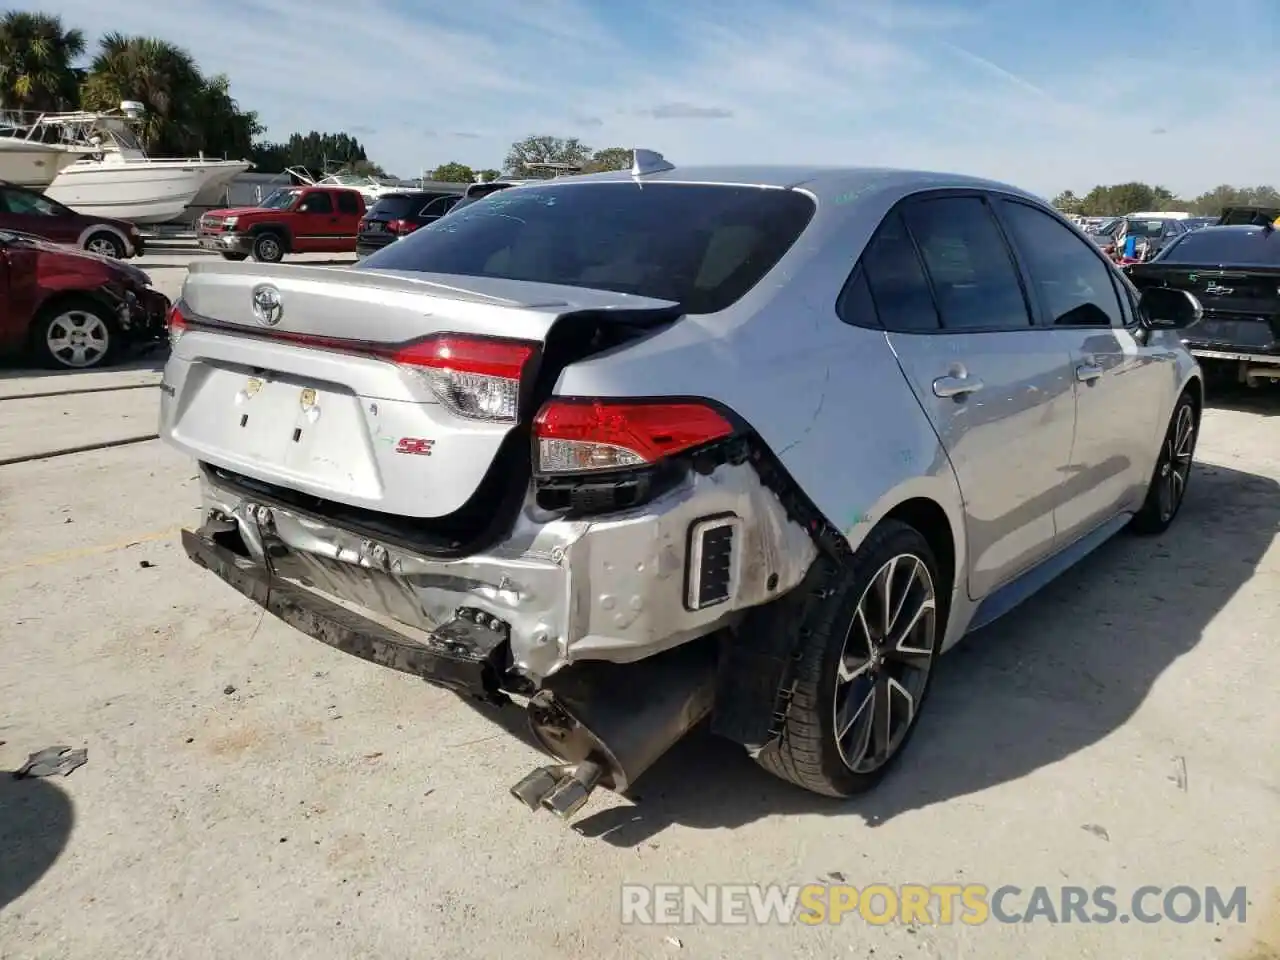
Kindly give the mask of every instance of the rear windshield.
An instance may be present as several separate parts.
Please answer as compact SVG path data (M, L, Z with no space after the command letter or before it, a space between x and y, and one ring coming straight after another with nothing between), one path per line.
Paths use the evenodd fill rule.
M1165 249L1156 259L1160 262L1201 265L1280 266L1280 230L1205 227L1186 235Z
M378 199L368 213L368 218L372 219L386 217L394 219L409 217L424 205L425 200L419 199L406 195L390 195Z
M359 268L411 271L523 280L607 290L679 302L687 313L720 312L748 292L778 262L807 226L816 208L811 198L796 191L739 186L617 182L540 184L503 190L478 203L457 206L450 215L365 259Z

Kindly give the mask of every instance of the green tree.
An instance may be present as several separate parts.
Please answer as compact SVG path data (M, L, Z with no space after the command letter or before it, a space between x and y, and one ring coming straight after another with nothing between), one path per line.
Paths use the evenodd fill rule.
M210 119L199 114L201 109L219 96L210 90L190 54L174 44L152 37L128 36L113 32L101 38L99 54L94 58L82 94L83 108L90 110L113 110L125 99L143 103L145 112L137 127L147 151L159 156L190 155L204 148L203 133Z
M595 151L590 160L585 166L585 172L596 172L626 170L632 167L634 153L632 149L621 147L611 147Z
M1200 215L1213 216L1220 215L1224 207L1240 205L1280 207L1280 193L1272 186L1263 186L1239 188L1224 183L1196 197L1189 205L1191 210Z
M1133 212L1175 210L1187 204L1166 188L1137 182L1095 186L1081 201L1080 213L1093 216L1122 215Z
M195 104L201 145L196 148L211 156L221 156L231 159L251 159L254 149L254 139L264 131L254 111L242 111L230 93L228 78L224 75L218 75L204 81Z
M1052 204L1056 209L1065 214L1081 214L1083 207L1083 202L1070 190L1065 190L1052 200Z
M512 144L505 161L506 170L515 178L543 178L553 174L535 165L546 163L567 164L584 167L592 157L591 149L576 138L563 139L547 135L535 135Z
M476 172L481 182L493 182L501 177L501 171L494 169L485 169Z
M449 162L439 166L428 174L428 179L441 182L447 182L470 183L475 181L476 175L470 166L457 162Z
M78 101L78 79L71 63L84 53L86 45L83 33L77 29L65 29L59 16L9 10L0 17L0 105L14 110L51 111L74 109Z

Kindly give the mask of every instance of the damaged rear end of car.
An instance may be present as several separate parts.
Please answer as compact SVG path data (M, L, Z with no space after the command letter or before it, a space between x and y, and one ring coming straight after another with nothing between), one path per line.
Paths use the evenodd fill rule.
M202 524L182 534L190 558L303 633L346 652L493 704L525 699L533 734L555 760L511 788L521 802L569 817L597 786L623 790L713 708L725 638L748 611L786 594L802 581L818 553L812 538L761 476L746 425L731 411L701 396L605 398L557 395L557 382L571 365L628 346L685 321L687 300L577 283L570 285L507 277L377 268L377 254L367 269L197 263L169 317L172 352L162 389L161 436L200 463Z

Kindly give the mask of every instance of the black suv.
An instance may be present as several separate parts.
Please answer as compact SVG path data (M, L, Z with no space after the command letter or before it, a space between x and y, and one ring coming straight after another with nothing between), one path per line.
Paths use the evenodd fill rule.
M463 197L466 187L460 183L456 192L439 190L421 191L408 191L385 194L376 201L359 223L356 248L357 256L364 257L384 247L398 239L438 219L450 210Z

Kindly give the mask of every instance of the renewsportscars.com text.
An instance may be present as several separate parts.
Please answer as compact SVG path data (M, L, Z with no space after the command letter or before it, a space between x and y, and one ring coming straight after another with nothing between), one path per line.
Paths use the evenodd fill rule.
M998 886L946 883L862 886L813 884L790 886L732 885L623 885L621 892L621 919L624 924L680 925L705 924L833 924L859 921L875 925L897 923L918 925L1068 923L1187 923L1245 922L1248 899L1245 887L1141 886L1124 895L1112 886Z

